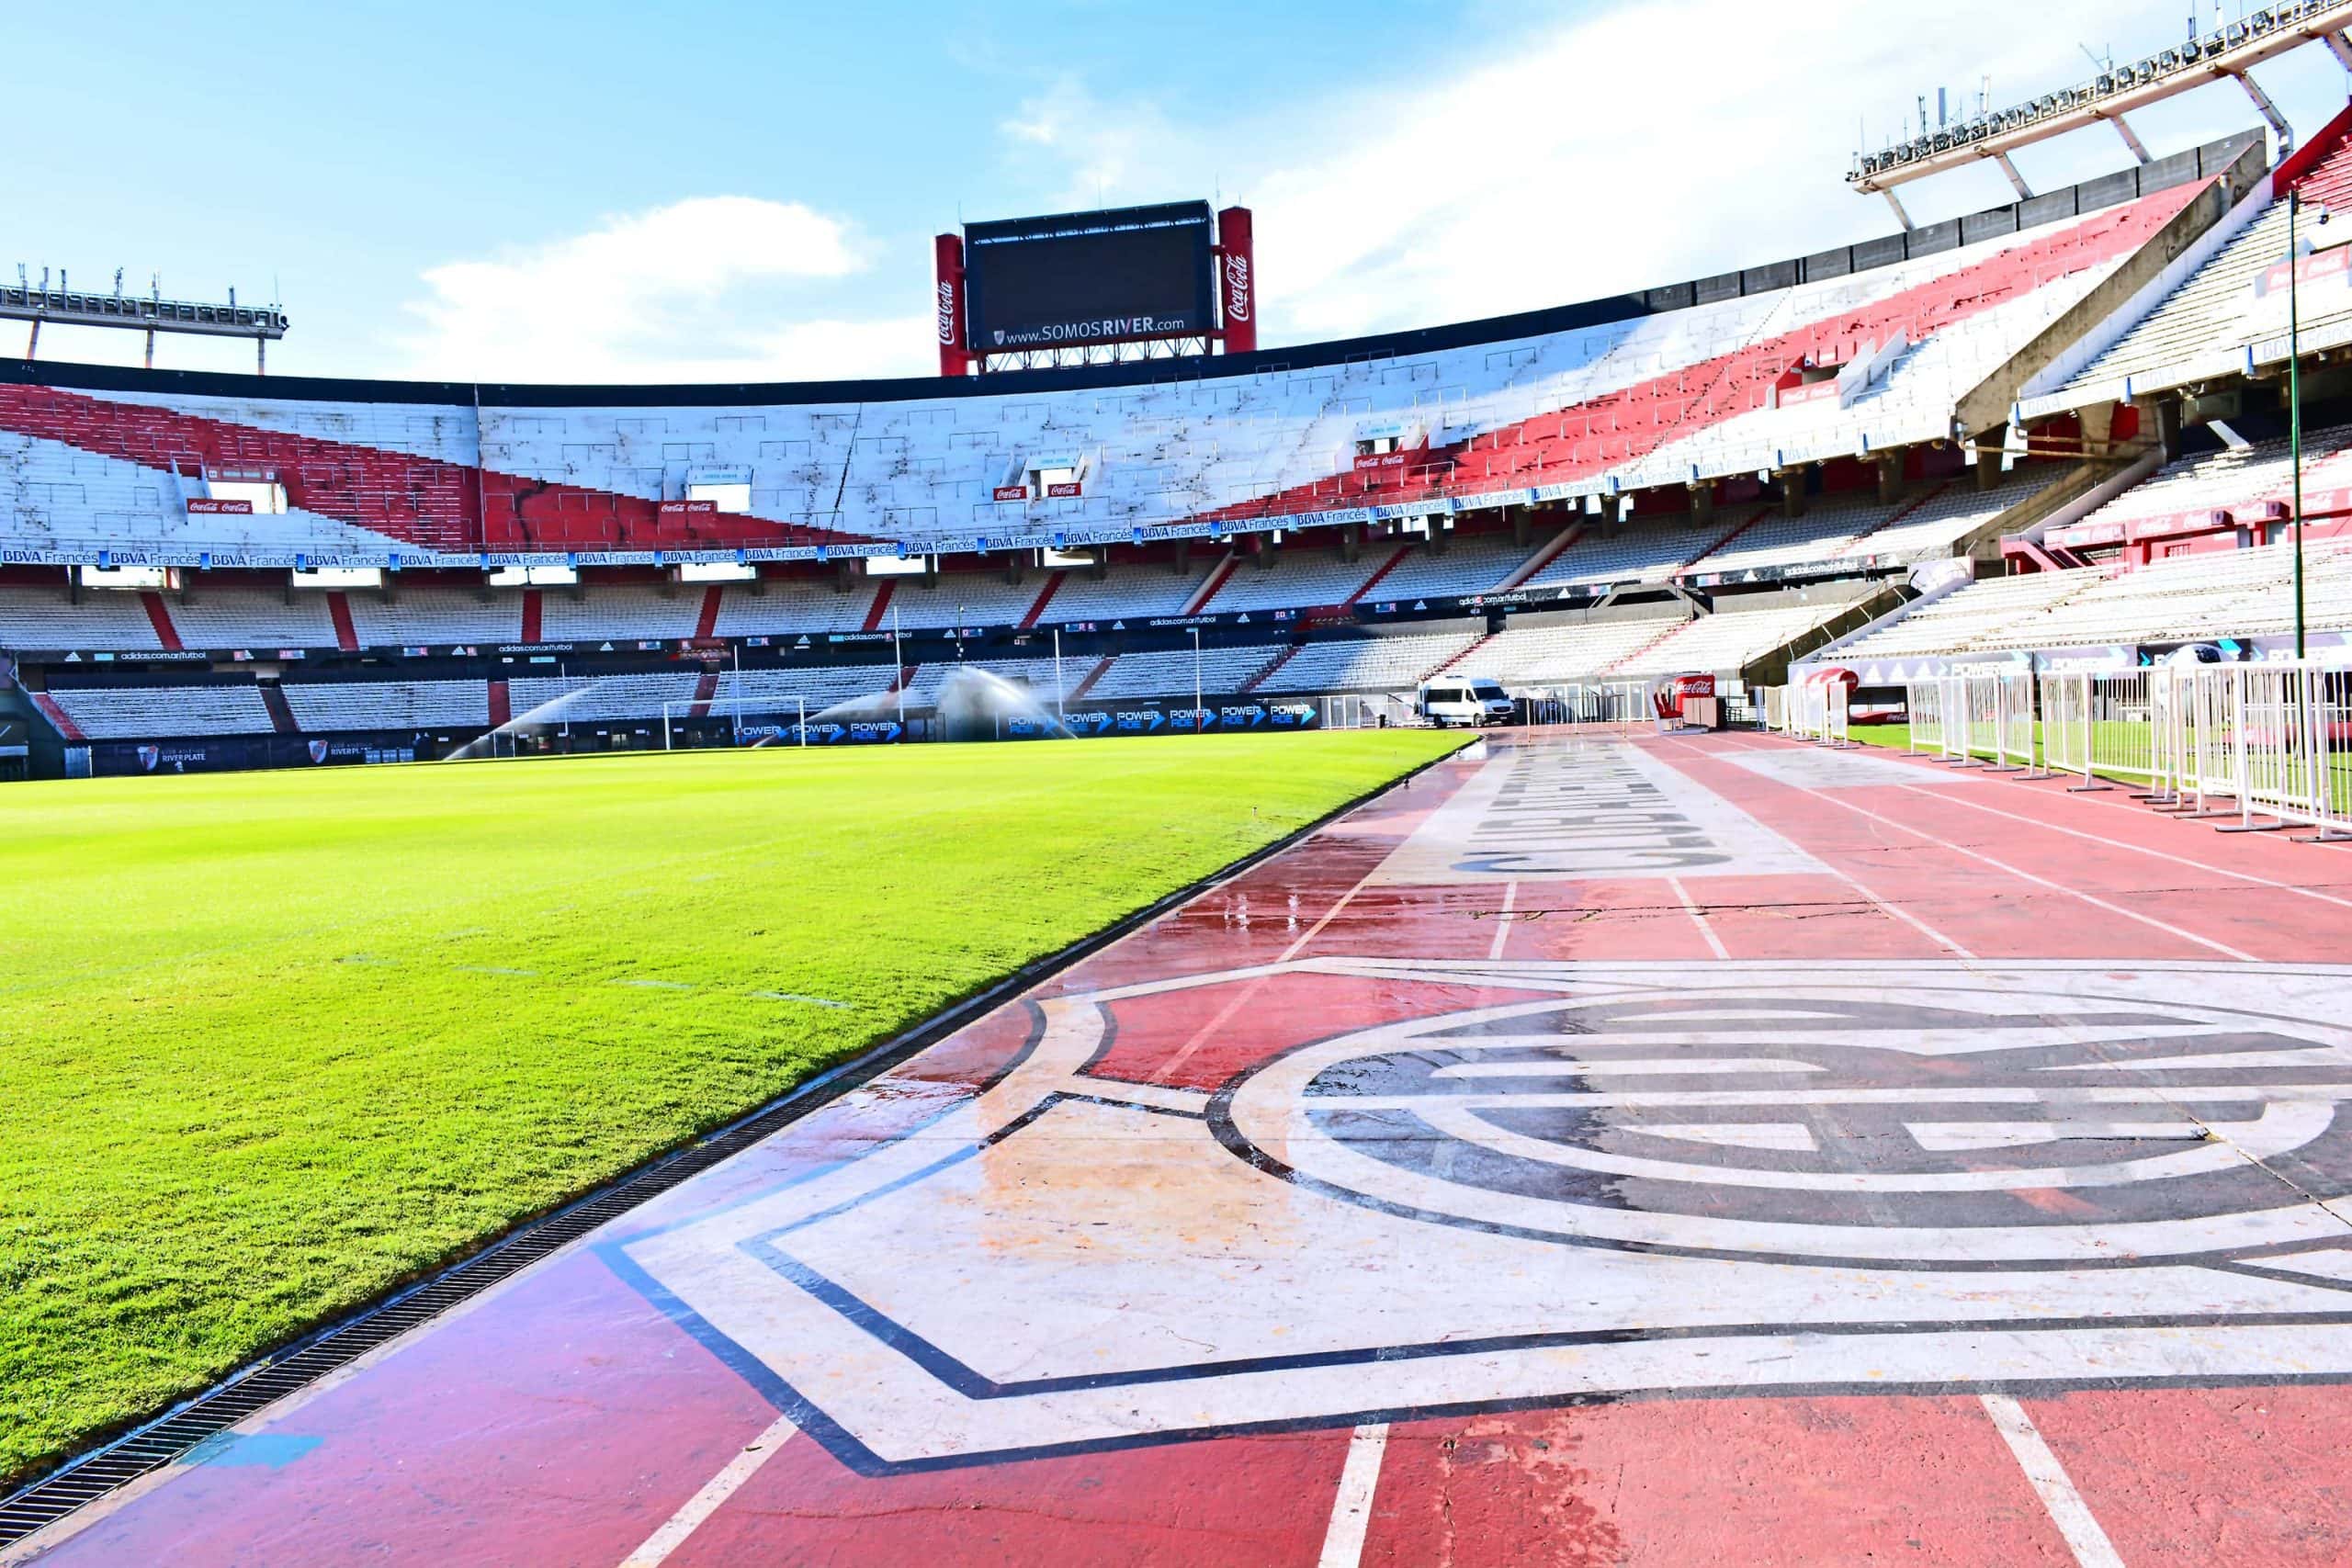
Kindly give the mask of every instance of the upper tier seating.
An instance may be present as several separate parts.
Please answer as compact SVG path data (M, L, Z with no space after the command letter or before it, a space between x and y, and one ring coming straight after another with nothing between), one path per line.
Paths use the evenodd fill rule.
M141 392L25 384L0 387L0 539L48 547L140 544L185 553L272 548L362 558L436 554L448 565L479 550L786 549L861 539L958 551L1066 536L1073 545L1126 538L1138 525L1266 518L1447 497L1516 500L1529 487L1636 488L1736 474L1949 436L1953 404L2145 245L2201 188L2193 182L2064 220L1855 272L1849 255L1803 282L1792 264L1753 269L1755 290L1589 325L1412 353L1408 343L1354 360L1074 388L908 398L902 386L830 402L500 405L494 399L374 405L363 382L334 400L280 396L273 386L197 395L162 379ZM264 469L284 484L291 511L277 517L187 513L184 502L204 471ZM1775 405L1777 384L1796 367L1859 364L1899 336L1908 346L1848 395ZM659 511L716 469L749 473L750 516ZM1048 457L1080 463L1080 495L998 503L993 494ZM1410 427L1410 461L1357 467L1356 444L1369 430Z
M2116 396L2128 377L2135 391L2154 390L2238 369L2245 346L2288 331L2284 289L2257 298L2256 283L2269 268L2286 260L2290 210L2282 189L2266 208L2143 318L2051 395L2025 400L2026 413L2075 406L2095 395ZM2342 142L2329 152L2296 183L2303 206L2298 241L2307 246L2316 239L2344 244L2343 221L2352 215L2352 142ZM2352 273L2328 272L2300 288L2301 329L2316 340L2342 341L2338 328L2352 324ZM2324 228L2316 220L2332 210L2336 220Z

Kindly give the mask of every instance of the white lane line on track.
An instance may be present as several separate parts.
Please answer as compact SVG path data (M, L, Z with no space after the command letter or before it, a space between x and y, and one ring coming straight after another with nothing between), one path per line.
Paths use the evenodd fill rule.
M1987 806L1977 800L1955 797L1954 803L1994 815L2142 855L2278 891L2290 893L2352 909L2352 900L2253 874L2230 870L2123 840L2114 839ZM1946 798L1949 792L1929 790L1907 784L1898 787L1940 800ZM2147 820L2165 820L2151 814Z
M1725 946L1687 889L1680 878L1669 876L1667 880L1670 888L1690 916L1715 957L1720 960L1727 960L1730 956Z
M1497 918L1497 931L1490 947L1488 957L1490 962L1498 961L1504 956L1512 921L1517 885L1516 879L1505 883L1499 913Z
M790 1417L780 1417L742 1450L624 1561L620 1568L658 1568L798 1430Z
M1981 1402L2082 1568L2123 1568L2122 1561L2086 1502L2029 1416L2015 1399L2002 1393L1983 1393Z
M1910 926L1932 942L1943 947L1963 961L1973 962L1977 956L1960 942L1934 929L1919 918L1882 897L1864 885L1849 872L1833 863L1826 852L1811 852L1832 874L1851 887L1866 901L1883 913ZM1678 742L1685 749L1703 758L1709 753L1687 742ZM1740 750L1763 750L1770 748L1744 746ZM1808 794L1819 794L1815 791L1804 791Z
M2259 961L2252 954L2091 895L2037 875L1896 819L1815 791L1811 794L1826 803L1918 838L1951 852L1974 860L2012 876L2154 928L2241 962L2253 963Z
M1359 1568L1388 1434L1386 1424L1369 1424L1354 1427L1335 1496L1317 1568Z

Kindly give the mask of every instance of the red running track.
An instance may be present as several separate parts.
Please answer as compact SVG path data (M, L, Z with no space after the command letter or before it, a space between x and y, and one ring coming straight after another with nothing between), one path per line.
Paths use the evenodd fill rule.
M1179 909L743 1155L18 1550L45 1562L1387 1564L2341 1562L2352 1559L2352 1207L2351 862L2337 852L2160 818L2126 798L1749 736L1621 740L1525 732L1440 767Z

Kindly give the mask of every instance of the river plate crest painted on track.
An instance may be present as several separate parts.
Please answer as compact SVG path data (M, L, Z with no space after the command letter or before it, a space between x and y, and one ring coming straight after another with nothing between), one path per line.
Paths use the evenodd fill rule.
M1043 999L1033 1046L991 1087L918 1130L798 1183L603 1249L606 1258L846 1459L867 1469L947 1464L1248 1429L1619 1395L2352 1376L2352 969L2313 965L2079 963L1594 964L1322 957ZM1110 1078L1098 1066L1114 1038L1193 990L1254 985L1223 1028L1247 1065L1212 1094ZM1338 978L1384 1001L1359 1024L1284 995ZM1314 1038L1272 1037L1284 1017Z

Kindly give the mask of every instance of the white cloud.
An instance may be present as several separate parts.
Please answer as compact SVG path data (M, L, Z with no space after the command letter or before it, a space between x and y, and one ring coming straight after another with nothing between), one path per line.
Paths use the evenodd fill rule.
M1114 201L1202 195L1220 174L1255 210L1264 326L1272 342L1295 342L1540 308L1781 259L1892 230L1884 204L1849 193L1843 182L1861 129L1875 146L1940 85L1969 107L1983 75L2002 103L2088 74L2070 40L2109 41L2127 59L2174 41L2136 0L2044 0L2029 29L1986 28L1979 12L1859 0L1662 0L1618 6L1548 28L1497 28L1498 44L1463 69L1383 86L1350 82L1293 105L1213 121L1207 141L1172 133L1156 107L1106 106L1075 80L1056 81L1003 126L1016 164L1045 160L1071 200L1092 203L1099 178ZM2159 155L2256 122L2242 94L2222 85L2141 118ZM2019 156L2040 189L2125 165L2120 141L2095 130ZM1990 165L1906 190L1915 220L1925 221L2014 199ZM2311 98L2287 107L2307 133L2344 101L2333 66Z
M422 275L426 295L407 307L421 327L400 344L410 374L430 378L547 381L647 380L761 380L921 373L929 365L930 321L920 315L877 320L811 320L808 289L860 274L867 264L844 223L801 205L736 196L692 197L639 213L608 218L591 231L492 259L448 262Z
M1016 166L1046 170L1045 179L1058 182L1050 199L1065 206L1121 205L1165 198L1163 190L1151 187L1171 165L1185 162L1193 144L1154 103L1139 101L1114 107L1097 99L1078 78L1064 75L1020 104L1014 115L1000 125Z

